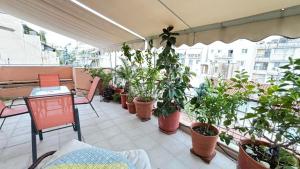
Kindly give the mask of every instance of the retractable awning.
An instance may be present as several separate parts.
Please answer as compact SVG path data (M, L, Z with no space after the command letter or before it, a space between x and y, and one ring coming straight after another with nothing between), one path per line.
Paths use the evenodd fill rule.
M144 40L99 17L90 11L75 3L79 3L111 19L147 39L153 38L157 48L159 45L159 40L157 36L161 31L161 29L170 25L174 26L176 31L181 32L177 45L185 44L190 45L200 42L208 44L218 40L228 43L238 39L248 39L253 41L257 41L272 35L279 35L294 38L300 37L300 0L184 0L97 0L8 0L0 0L0 10L16 16L25 20L73 38L101 48L112 49L119 49L122 42L127 42L135 48L144 48Z
M61 34L97 47L101 48L124 42L125 41L129 41L133 39L137 39L137 37L93 14L84 9L68 0L0 0L0 11L10 14L19 18L48 29Z

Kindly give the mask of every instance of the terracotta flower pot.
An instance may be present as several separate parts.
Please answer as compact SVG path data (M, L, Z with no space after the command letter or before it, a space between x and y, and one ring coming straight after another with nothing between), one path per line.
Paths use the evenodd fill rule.
M124 92L124 89L122 88L115 88L115 93L119 93L120 94Z
M180 111L177 111L167 116L160 116L158 119L159 127L161 131L167 134L172 134L176 133L176 132L179 127Z
M216 153L215 148L217 143L219 132L217 128L213 126L209 126L210 130L214 131L216 134L215 136L206 136L199 133L193 130L194 127L201 126L206 126L209 124L203 123L193 123L191 127L192 145L192 147L191 152L198 156L204 161L208 163L212 160Z
M124 93L119 94L121 95L121 103L123 108L127 109L127 106L126 101L127 103L127 98L128 94Z
M240 141L239 150L238 159L237 166L238 164L238 169L269 169L267 168L258 162L248 155L242 147L242 145L246 144L250 144L263 145L269 146L269 144L265 142L261 141L257 141L253 142L251 140L247 139L246 140L242 140Z
M139 98L135 98L134 101L135 106L137 115L141 120L142 121L147 121L151 119L152 112L154 101L146 102L142 102L137 99Z
M136 110L134 102L132 102L128 103L130 102L126 102L129 113L134 114L136 113Z

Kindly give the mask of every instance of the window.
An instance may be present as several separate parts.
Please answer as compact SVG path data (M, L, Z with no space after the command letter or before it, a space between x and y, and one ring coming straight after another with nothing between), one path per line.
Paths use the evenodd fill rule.
M281 66L280 65L280 62L275 62L274 64L274 68L277 67Z
M215 52L213 51L215 50L211 49L211 53Z
M244 66L244 61L239 62L241 63L241 66Z
M292 55L294 53L294 49L290 48L292 49L286 48L284 49L274 49L274 54L283 55Z
M217 73L218 71L218 67L215 67L214 69L214 73Z
M272 70L276 70L278 68L287 64L288 63L282 62L275 62L274 61Z
M266 62L256 62L254 68L254 70L267 70L268 66L268 63Z
M179 53L179 58L184 58L184 54L183 53Z
M181 59L181 63L184 64L185 64L185 59Z
M271 50L272 49L267 49L266 51L265 49L265 54L263 55L267 58L270 58Z
M189 62L189 66L192 66L193 64L193 60L190 59Z
M257 58L270 58L270 56L271 50L269 49L258 49L257 52Z
M264 56L265 50L266 49L258 49L257 52L257 57Z
M266 79L266 75L257 74L253 74L252 80L258 83L265 83Z
M245 54L248 52L248 49L242 49L242 53Z
M196 60L196 64L199 64L200 62L200 60Z
M233 50L228 50L228 57L232 57L233 55Z
M206 65L205 64L202 68L202 72L203 74L207 74L208 72L208 66Z
M218 52L219 53L221 53L223 51L219 49Z

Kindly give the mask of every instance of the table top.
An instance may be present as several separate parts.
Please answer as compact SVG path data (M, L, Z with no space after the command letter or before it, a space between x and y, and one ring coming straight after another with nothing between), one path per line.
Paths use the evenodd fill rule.
M33 89L30 95L32 97L44 96L53 95L62 94L66 94L70 93L70 90L65 86L56 86L54 87L37 87L33 88Z

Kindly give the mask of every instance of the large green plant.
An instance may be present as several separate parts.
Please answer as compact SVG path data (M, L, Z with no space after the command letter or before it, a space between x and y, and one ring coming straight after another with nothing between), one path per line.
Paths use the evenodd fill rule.
M201 129L202 134L210 136L217 134L211 131L209 126L214 125L223 125L228 130L235 127L234 125L237 120L237 113L236 111L238 107L246 103L249 97L254 91L255 86L248 81L248 74L244 71L237 71L235 76L228 81L220 80L215 84L212 80L207 79L205 83L201 88L201 90L197 91L197 95L191 99L190 106L190 110L193 114L196 119L196 121L209 124L205 128ZM228 144L232 138L226 131L222 131L220 135L220 139Z
M128 87L128 91L129 97L128 95L129 102L133 100L134 97L138 97L139 101L147 102L153 100L156 92L156 82L158 78L158 71L153 63L153 57L155 54L152 49L153 45L152 46L152 41L149 41L150 48L144 51L136 50L132 50L127 44L123 44L122 48L123 54L126 57L121 59L122 64L117 70L117 75L121 78L125 80Z
M154 66L153 61L153 57L155 54L152 49L152 41L150 41L149 44L150 48L145 51L136 50L134 55L134 59L136 64L135 75L133 78L132 84L135 90L138 100L144 102L148 102L153 100L156 94L156 92L157 88L156 83L159 77L159 73L158 69Z
M122 65L116 69L116 73L119 78L125 81L125 84L124 91L128 94L127 101L131 103L136 95L134 91L133 82L133 78L134 78L136 73L135 68L136 70L136 64L134 58L133 60L134 53L130 51L132 51L132 49L125 43L124 42L122 48L123 56L125 57L121 58Z
M185 90L190 88L190 79L192 75L190 68L185 66L179 62L179 55L175 51L173 47L176 42L176 36L179 34L171 32L174 27L170 26L168 28L164 29L162 34L159 35L162 39L161 43L166 42L163 51L158 55L157 66L160 71L162 75L162 78L158 84L158 97L157 108L154 113L159 116L167 116L172 113L183 108L184 108L184 103L186 100Z
M258 106L253 108L254 113L247 113L243 119L251 119L251 128L244 128L247 130L246 134L250 134L253 140L257 137L263 138L269 142L272 146L263 149L255 153L261 153L259 160L269 163L271 169L280 168L294 165L297 166L297 161L291 156L281 154L287 154L284 149L290 149L295 152L296 150L291 149L291 146L300 143L300 116L299 112L300 96L300 59L292 60L294 59L289 58L289 63L281 68L285 70L282 78L276 82L271 79L271 86L265 90L261 89L259 95ZM273 138L269 136L274 135Z
M107 72L102 68L86 68L86 71L88 71L90 75L94 78L95 77L100 77L100 78L102 82L102 84L104 88L108 88L110 84L110 83L113 78L112 72Z
M121 58L120 58L122 63L121 65L117 67L115 72L117 76L117 78L123 80L121 81L125 81L125 88L124 88L126 93L130 92L129 91L130 84L132 84L132 80L135 75L135 62L132 58L134 55L135 54L131 52L132 50L128 45L124 43L122 47L123 56L125 57Z

